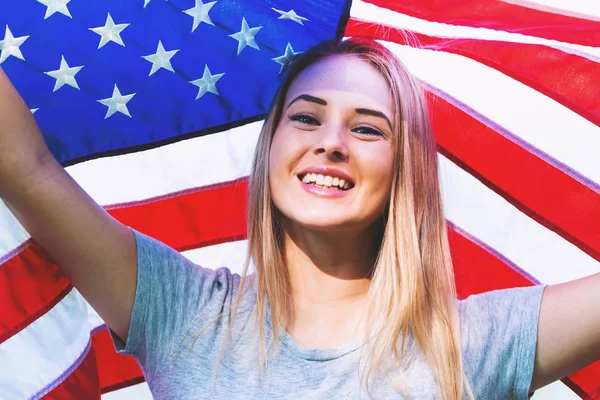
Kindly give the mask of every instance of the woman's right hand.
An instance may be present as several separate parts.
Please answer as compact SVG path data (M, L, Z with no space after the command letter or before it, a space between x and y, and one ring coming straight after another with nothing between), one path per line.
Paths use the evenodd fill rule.
M122 339L126 341L137 282L137 250L134 236L131 230L106 213L70 176L52 156L29 109L2 70L0 68L0 196L27 231L49 254L73 284L111 328Z

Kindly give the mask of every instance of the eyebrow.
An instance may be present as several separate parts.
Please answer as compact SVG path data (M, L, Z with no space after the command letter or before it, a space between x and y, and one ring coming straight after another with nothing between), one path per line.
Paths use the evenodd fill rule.
M293 103L299 100L303 100L325 106L327 105L327 102L323 99L313 96L307 94L303 94L298 96L289 103L287 107L289 108Z
M367 115L377 117L384 119L387 123L390 129L393 130L391 121L384 113L376 110L363 108L359 108L355 109L356 114ZM299 100L303 100L325 106L327 105L327 102L323 99L313 96L306 94L302 94L293 99L288 105L288 108L295 102Z
M360 108L359 108L354 110L356 113L364 115L368 115L381 118L385 120L389 126L390 130L394 131L392 130L392 124L389 118L382 112L370 109Z

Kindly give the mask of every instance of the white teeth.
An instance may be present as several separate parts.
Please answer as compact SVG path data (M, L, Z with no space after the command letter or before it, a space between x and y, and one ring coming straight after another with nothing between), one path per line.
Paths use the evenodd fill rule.
M308 184L314 184L325 187L338 187L345 190L349 189L351 185L350 182L347 182L343 179L336 177L313 173L307 173L302 177L302 182Z

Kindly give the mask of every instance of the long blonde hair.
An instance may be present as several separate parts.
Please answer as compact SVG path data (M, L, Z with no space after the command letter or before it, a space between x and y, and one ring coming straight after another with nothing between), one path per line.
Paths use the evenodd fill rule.
M370 312L367 321L367 331L371 332L367 340L368 362L363 376L367 391L376 377L401 371L400 365L405 351L405 338L412 337L423 353L433 373L443 400L465 399L464 388L473 399L463 368L456 301L456 291L439 186L436 147L421 87L399 60L386 48L369 39L352 38L348 40L323 43L302 54L288 66L281 84L268 113L258 141L249 186L248 211L248 255L237 297L232 306L230 333L241 298L247 293L249 264L254 263L255 273L252 280L256 290L256 329L259 343L259 362L262 367L268 362L268 343L278 343L278 326L286 326L293 308L291 286L283 255L283 236L278 211L271 199L269 184L268 163L273 135L280 119L287 90L296 77L307 67L330 55L347 55L357 57L375 67L388 82L396 110L393 124L395 132L393 143L395 153L393 182L387 207L381 222L381 245L374 267L368 298ZM266 307L270 307L272 333L270 338L265 338ZM390 360L396 368L386 368Z

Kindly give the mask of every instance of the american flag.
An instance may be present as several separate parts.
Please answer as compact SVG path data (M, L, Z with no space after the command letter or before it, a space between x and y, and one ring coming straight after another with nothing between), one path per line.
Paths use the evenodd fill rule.
M586 0L307 0L298 3L288 0L214 0L2 0L0 7L0 63L33 112L54 155L89 194L124 223L169 244L197 263L214 268L225 266L239 273L245 254L245 197L252 154L264 114L276 89L282 65L291 56L325 39L356 35L374 37L397 54L426 89L438 145L444 201L460 298L489 290L542 283L555 284L600 272L600 2ZM103 322L0 201L0 399L49 398L151 399L134 359L116 354ZM536 392L535 399L600 399L600 362Z

